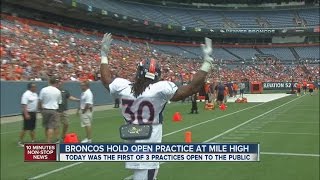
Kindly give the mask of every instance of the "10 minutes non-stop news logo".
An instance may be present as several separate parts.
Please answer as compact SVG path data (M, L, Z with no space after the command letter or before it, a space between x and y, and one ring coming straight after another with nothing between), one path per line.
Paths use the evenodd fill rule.
M56 144L25 144L24 147L24 160L27 161L56 161L56 154L57 148Z

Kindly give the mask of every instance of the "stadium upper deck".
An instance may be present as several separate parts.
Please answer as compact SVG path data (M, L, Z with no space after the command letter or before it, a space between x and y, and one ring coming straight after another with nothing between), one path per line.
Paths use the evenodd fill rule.
M313 27L319 25L319 11L318 7L306 7L298 9L271 10L273 9L265 10L245 10L207 9L200 9L182 8L158 6L153 5L129 3L120 1L106 0L76 0L80 3L99 8L103 7L107 11L136 18L168 24L190 27L209 28L264 28L303 27Z

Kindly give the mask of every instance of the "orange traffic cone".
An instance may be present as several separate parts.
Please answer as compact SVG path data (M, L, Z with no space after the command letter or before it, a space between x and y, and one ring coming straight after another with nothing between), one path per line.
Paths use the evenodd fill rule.
M178 112L176 112L176 114L175 112L172 118L172 119L174 122L178 122L182 120L182 117L180 113Z
M208 109L209 110L214 110L214 104L212 103L208 103L207 107Z
M79 143L79 141L76 133L69 133L68 135L67 133L64 139L64 143Z
M191 143L192 141L192 135L191 131L187 131L186 133L185 131L185 143Z

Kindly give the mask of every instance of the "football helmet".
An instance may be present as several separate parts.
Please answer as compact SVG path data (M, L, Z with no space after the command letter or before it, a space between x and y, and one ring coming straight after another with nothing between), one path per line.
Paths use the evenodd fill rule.
M138 64L137 71L136 77L139 79L144 78L146 78L151 79L155 81L159 81L161 76L161 68L159 63L154 59L147 59L142 61Z

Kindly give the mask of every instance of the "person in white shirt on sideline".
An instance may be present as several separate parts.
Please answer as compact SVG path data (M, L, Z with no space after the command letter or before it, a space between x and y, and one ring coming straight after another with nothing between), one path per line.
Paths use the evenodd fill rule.
M36 115L38 108L38 95L36 92L37 88L35 83L28 83L27 85L27 89L22 96L21 101L22 108L23 124L23 128L21 132L20 132L18 145L22 147L24 146L23 141L26 131L30 131L30 136L33 143L35 140L35 133L36 119Z
M240 83L239 82L240 96L242 98L243 98L245 87L245 85L243 81Z
M45 129L45 134L47 139L46 139L48 143L51 143L53 137L55 131L56 133L55 134L60 134L56 132L59 131L57 117L56 119L58 109L60 104L62 103L62 98L61 91L57 88L60 80L56 77L51 77L49 80L49 86L45 87L46 88L41 89L39 97L40 101L39 102L39 108L41 111L43 118L43 126Z
M82 92L80 100L80 108L77 113L79 114L79 110L81 110L81 116L80 114L81 123L81 127L84 127L85 129L86 134L86 138L81 141L81 143L91 143L92 141L92 129L91 125L92 121L93 101L93 95L89 87L89 82L87 81L81 82L81 85Z

